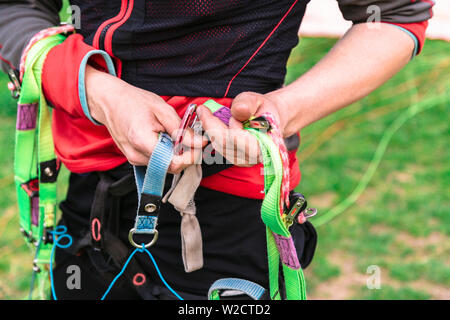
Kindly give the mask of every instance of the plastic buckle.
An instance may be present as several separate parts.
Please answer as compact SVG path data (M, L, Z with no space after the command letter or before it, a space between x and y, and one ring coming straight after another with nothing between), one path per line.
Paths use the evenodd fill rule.
M19 75L17 71L18 70L10 69L8 72L8 74L10 81L8 84L8 88L11 92L11 94L14 99L18 99L20 95L21 87L21 85L19 79Z
M44 229L42 239L45 245L46 244L53 244L54 242L54 238L53 227L47 227L45 228Z

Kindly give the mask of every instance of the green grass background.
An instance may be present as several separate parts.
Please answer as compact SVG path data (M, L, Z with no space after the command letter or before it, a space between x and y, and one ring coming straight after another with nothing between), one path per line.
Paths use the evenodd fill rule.
M315 259L306 271L309 298L315 299L450 299L450 203L449 100L418 115L404 125L394 136L376 173L365 191L353 205L333 220L318 228L319 241ZM450 61L450 44L440 41L427 41L424 51L390 81L364 99L312 125L301 132L302 142L299 152L302 180L297 189L306 195L311 206L317 207L321 215L341 201L352 192L366 170L381 137L387 128L402 111L419 101L445 93L449 87ZM6 88L7 76L0 74L0 191L0 299L21 299L26 297L30 280L32 256L19 233L17 211L13 182L13 158L15 115L15 103ZM287 84L299 77L327 53L336 40L321 38L304 38L293 51L288 64ZM380 268L381 289L369 289L366 284L368 277L367 268L374 265ZM60 190L63 198L67 182L67 171L61 177Z

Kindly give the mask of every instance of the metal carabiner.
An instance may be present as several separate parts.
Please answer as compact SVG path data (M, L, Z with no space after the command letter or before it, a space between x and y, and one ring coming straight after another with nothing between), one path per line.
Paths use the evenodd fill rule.
M148 243L144 245L139 245L134 241L133 236L135 234L136 230L137 229L133 228L129 231L128 239L131 245L139 249L142 249L150 247L157 241L158 237L158 232L155 228L153 233L138 233L141 234L153 234L153 239Z
M267 131L269 131L271 128L269 121L265 118L261 116L253 118L252 118L244 122L244 126L247 126L251 128Z
M182 121L177 133L177 136L174 143L174 147L173 150L174 154L179 155L182 153L182 142L187 128L192 127L195 123L197 119L196 111L197 105L195 104L190 104L187 109L182 119Z
M9 69L8 72L8 76L10 80L10 81L8 84L8 88L11 92L11 94L14 99L18 99L20 95L21 87L21 85L19 79L19 75L17 71L13 69Z

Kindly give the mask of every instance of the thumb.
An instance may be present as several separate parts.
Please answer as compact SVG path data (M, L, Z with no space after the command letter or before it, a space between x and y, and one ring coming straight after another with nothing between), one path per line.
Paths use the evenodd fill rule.
M172 136L176 133L175 132L179 127L181 123L181 119L176 112L173 107L169 105L163 101L158 106L154 114L157 119L164 128L166 133Z
M238 95L233 101L231 107L231 112L233 117L237 120L242 122L247 120L256 114L262 102L259 94L249 92L245 92Z

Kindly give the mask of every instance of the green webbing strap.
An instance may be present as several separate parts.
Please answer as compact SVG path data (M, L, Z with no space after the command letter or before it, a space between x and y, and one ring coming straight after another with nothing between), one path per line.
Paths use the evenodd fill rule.
M45 59L49 51L55 46L63 42L66 38L62 35L55 35L43 39L34 44L29 51L25 64L25 72L23 78L21 94L18 103L19 113L16 134L15 159L14 164L16 188L18 199L21 227L27 235L27 239L31 241L35 251L34 267L36 274L37 286L39 290L39 298L47 299L50 293L48 267L51 257L51 249L54 244L45 242L43 238L45 230L53 228L56 223L56 178L57 172L55 167L44 170L46 177L45 182L41 182L44 168L40 169L40 164L53 161L56 165L56 160L51 129L51 113L43 93L41 83L41 75ZM24 189L23 185L35 179L39 179L39 206L37 224L32 217L32 200L29 195ZM37 124L23 127L21 122L26 111L28 117L26 121Z
M266 226L266 234L268 261L270 293L271 299L276 300L282 299L279 284L279 275L280 261L282 261L282 266L285 284L286 298L289 300L302 300L306 299L306 287L303 272L298 262L289 266L285 264L281 258L279 249L276 242L274 234L285 238L287 241L292 240L291 235L286 225L281 216L281 190L283 175L283 164L278 146L273 141L271 137L264 132L251 128L244 124L244 128L253 134L258 141L260 147L263 160L264 170L264 186L265 196L262 204L261 213L262 219ZM227 108L212 100L208 100L203 105L216 115L222 109ZM220 297L217 292L213 291L209 299L219 299ZM224 121L225 114L220 119ZM295 253L295 259L298 260Z
M280 235L287 238L291 237L290 233L280 214L280 204L282 176L283 167L279 151L276 145L268 135L255 129L247 128L258 140L263 160L264 168L265 196L262 204L261 211L262 219L266 226L266 233L269 275L270 293L271 299L278 300L282 298L280 293L279 282L279 269L280 255L273 233ZM306 299L306 287L303 273L301 268L294 269L282 263L286 294L287 300L302 300Z

